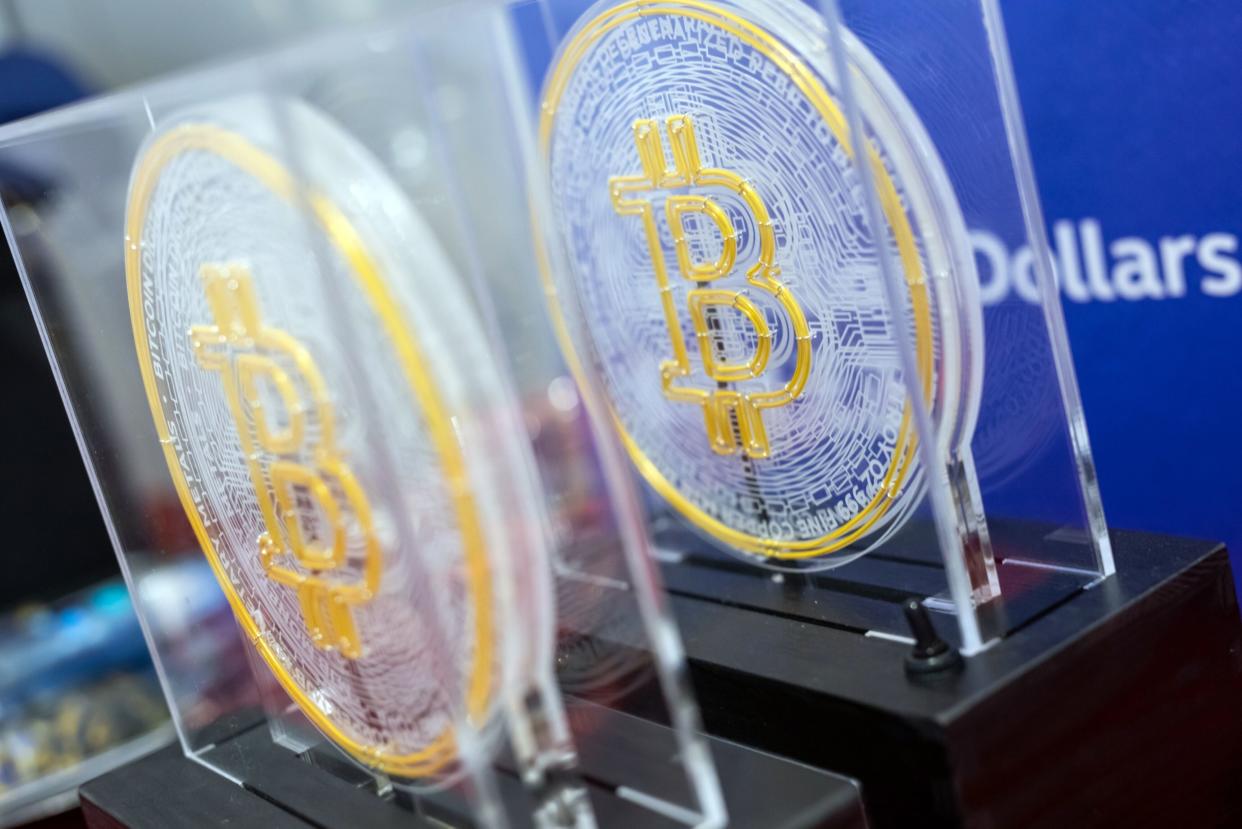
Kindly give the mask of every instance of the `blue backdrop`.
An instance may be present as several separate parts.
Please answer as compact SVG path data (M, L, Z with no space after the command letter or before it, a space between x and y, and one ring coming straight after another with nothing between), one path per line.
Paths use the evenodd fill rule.
M1180 0L1176 4L1136 0L1005 0L1004 12L1046 215L1065 241L1074 237L1084 258L1097 228L1108 270L1124 257L1154 271L1129 298L1095 288L1064 302L1109 524L1226 540L1233 553L1236 573L1242 563L1242 434L1238 419L1242 403L1239 333L1242 323L1242 270L1238 239L1242 227L1242 97L1237 82L1242 69L1242 7L1234 0Z

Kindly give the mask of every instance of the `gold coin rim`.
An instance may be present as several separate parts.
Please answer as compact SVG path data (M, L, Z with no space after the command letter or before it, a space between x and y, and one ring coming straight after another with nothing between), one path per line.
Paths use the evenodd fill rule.
M317 728L361 763L392 775L412 778L429 776L446 768L457 755L452 723L416 752L392 753L383 746L368 745L346 733L310 697L282 663L227 576L219 554L197 510L175 449L154 375L142 299L142 238L148 208L165 167L182 153L198 151L215 154L249 174L282 199L295 204L303 200L335 249L342 255L392 343L406 379L419 404L450 492L462 539L467 588L474 608L475 646L466 691L466 710L474 722L486 717L494 688L493 665L495 650L491 576L485 542L469 483L468 469L441 394L404 317L360 235L343 212L323 194L301 188L289 171L276 159L236 132L207 123L185 123L163 133L143 151L131 178L126 221L125 269L132 328L139 365L149 405L177 494L198 541L242 629L283 688Z
M768 32L725 8L700 0L630 0L607 9L582 26L563 47L545 83L540 107L539 150L550 175L551 141L558 103L576 67L591 46L608 32L629 21L666 14L698 20L720 28L760 52L789 77L818 112L850 158L855 157L845 116L812 70L792 50ZM912 467L917 447L910 401L906 401L894 450L883 479L869 502L844 524L814 539L787 541L746 533L715 518L684 495L643 452L624 425L606 394L612 420L622 443L644 480L688 520L707 534L746 552L780 560L810 559L840 551L861 538L891 508ZM928 291L911 223L902 206L898 191L875 146L868 145L868 153L882 209L895 239L913 310L918 372L925 399L930 406L934 393L933 377L934 339ZM583 368L569 333L547 258L540 250L540 269L556 333L571 370L584 382ZM536 243L543 239L536 217Z

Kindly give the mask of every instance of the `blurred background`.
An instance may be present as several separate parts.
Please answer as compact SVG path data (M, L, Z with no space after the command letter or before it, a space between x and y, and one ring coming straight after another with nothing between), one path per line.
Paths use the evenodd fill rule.
M1235 424L1242 397L1237 330L1242 319L1242 165L1235 160L1236 133L1242 126L1242 98L1236 92L1242 22L1235 0L1185 0L1176 4L1114 0L1004 1L1003 6L1086 408L1110 525L1219 539L1242 551L1242 439ZM0 519L7 541L5 578L0 579L0 826L24 822L71 807L76 784L173 736L163 701L31 312L6 246L0 246L0 381L3 385ZM410 5L398 0L230 0L211 2L0 0L0 123L318 31L373 20ZM1025 290L1031 276L1020 251L982 233L974 236L987 301L998 302ZM173 596L202 579L208 596L212 579L187 539L187 555L168 571ZM166 608L186 626L228 619L221 603ZM41 184L0 168L6 201L39 200ZM160 533L159 514L142 517L146 532Z

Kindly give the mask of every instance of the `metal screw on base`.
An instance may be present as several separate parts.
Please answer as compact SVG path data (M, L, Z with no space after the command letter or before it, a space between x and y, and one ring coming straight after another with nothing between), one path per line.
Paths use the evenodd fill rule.
M534 811L534 824L537 829L596 829L595 819L586 790L574 774L551 774L540 789L536 807Z
M939 636L925 606L918 599L910 598L903 603L903 610L916 644L905 659L906 672L913 674L926 674L963 667L964 662L959 651Z

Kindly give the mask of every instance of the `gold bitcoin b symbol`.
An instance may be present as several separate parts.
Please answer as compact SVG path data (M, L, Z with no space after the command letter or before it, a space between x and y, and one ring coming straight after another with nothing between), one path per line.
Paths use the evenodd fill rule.
M769 213L755 187L734 172L702 166L691 116L673 114L665 122L674 162L668 167L658 125L654 119L639 119L632 129L643 172L639 175L615 176L608 180L613 207L620 215L637 215L642 219L674 356L660 364L663 393L669 400L697 403L703 407L708 440L716 453L734 455L739 447L751 458L768 458L770 447L761 411L788 405L802 393L810 372L811 356L810 332L803 311L789 289L777 279L780 271L775 261L775 238ZM770 295L784 312L796 340L792 375L781 389L749 392L728 388L727 384L756 379L764 374L772 349L772 335L764 314L745 292L703 287L732 273L737 263L738 233L728 213L711 197L683 193L665 196L665 215L673 239L680 276L699 286L686 292L688 308L707 377L717 383L717 389L694 388L674 382L691 374L690 361L667 270L655 212L650 199L635 196L652 190L718 187L735 194L750 214L758 243L758 260L745 272L748 285ZM713 316L720 307L735 309L750 324L755 344L749 360L725 361L715 351L716 338L712 331ZM695 262L687 237L685 218L690 214L701 214L716 228L722 241L720 256L713 262Z
M190 337L199 365L220 375L266 528L258 540L258 549L265 572L272 580L296 589L306 627L315 645L356 660L363 652L351 608L372 600L379 585L381 556L366 495L335 445L333 412L324 380L308 351L287 332L264 325L250 273L241 265L206 265L202 270L205 291L215 323L191 327Z

